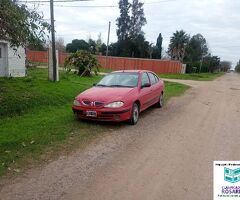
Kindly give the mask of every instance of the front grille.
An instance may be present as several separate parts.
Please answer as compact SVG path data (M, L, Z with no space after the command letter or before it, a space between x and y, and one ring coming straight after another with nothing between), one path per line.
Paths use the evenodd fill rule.
M82 102L84 106L91 106L100 107L104 105L104 103L102 102L96 101L92 102L88 100L83 100Z
M104 105L104 103L96 101L95 100L94 105L97 107L99 107Z

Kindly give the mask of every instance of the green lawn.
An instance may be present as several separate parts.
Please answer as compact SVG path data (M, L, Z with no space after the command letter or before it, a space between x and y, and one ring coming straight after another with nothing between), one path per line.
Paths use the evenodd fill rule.
M75 148L82 147L87 144L93 139L102 135L110 130L124 126L126 124L106 123L82 122L75 119L71 110L71 105L74 97L82 91L90 87L94 83L101 79L101 76L88 77L88 78L83 77L81 78L76 75L72 75L60 73L60 82L54 83L47 81L47 69L33 69L28 71L28 77L24 78L0 78L0 169L0 175L7 174L13 174L21 172L24 168L49 159L56 155L73 150ZM170 97L180 95L189 87L187 86L175 83L166 82L166 97L167 101Z
M173 82L169 82L165 81L165 101L168 101L171 97L178 96L182 95L186 90L190 88L191 87L186 85Z
M162 78L175 79L194 80L201 81L210 81L216 79L216 78L221 76L225 73L195 73L191 74L160 74L158 75Z

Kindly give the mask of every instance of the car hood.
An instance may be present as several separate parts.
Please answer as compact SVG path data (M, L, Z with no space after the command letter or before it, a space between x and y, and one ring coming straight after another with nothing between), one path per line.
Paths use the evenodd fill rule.
M97 101L106 102L119 101L124 99L129 93L135 89L136 88L126 88L112 87L114 88L106 87L93 87L89 89L78 95L77 98L79 100L83 100L85 99L91 101Z

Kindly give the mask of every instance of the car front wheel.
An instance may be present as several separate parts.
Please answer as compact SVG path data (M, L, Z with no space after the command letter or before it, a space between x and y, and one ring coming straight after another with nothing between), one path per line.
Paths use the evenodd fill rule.
M140 111L139 106L137 103L134 103L132 109L131 119L129 121L131 125L133 125L137 124L139 117L139 109Z
M156 104L157 107L162 108L164 104L164 96L162 92L159 97L159 99L157 103Z

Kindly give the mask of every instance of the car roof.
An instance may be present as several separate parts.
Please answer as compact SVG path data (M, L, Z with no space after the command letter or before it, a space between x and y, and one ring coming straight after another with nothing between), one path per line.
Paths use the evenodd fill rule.
M130 73L141 73L146 72L150 72L152 71L144 70L121 70L117 71L114 71L110 73L117 73L122 72L125 73L123 72Z

